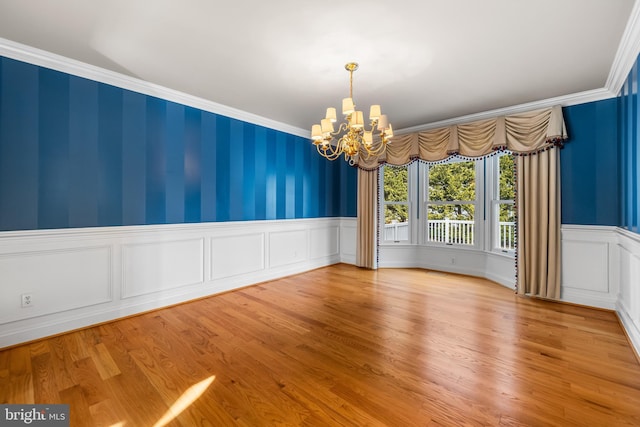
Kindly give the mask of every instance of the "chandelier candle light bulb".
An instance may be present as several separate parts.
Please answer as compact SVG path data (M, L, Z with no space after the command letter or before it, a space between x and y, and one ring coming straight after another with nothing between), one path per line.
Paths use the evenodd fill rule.
M354 106L353 99L351 98L344 98L342 104L342 111L344 115L349 115L353 113L354 111Z
M327 108L325 118L321 120L319 124L313 124L311 131L311 138L313 143L317 148L318 153L330 160L334 160L344 154L344 158L350 165L354 165L359 157L366 158L382 154L386 149L386 145L390 143L393 132L386 115L382 114L380 105L371 105L369 112L369 130L365 124L363 111L357 110L353 98L353 72L358 69L358 63L351 62L345 65L345 69L350 73L349 97L342 100L342 112L344 116L344 121L335 126L333 124L337 122L336 109L332 107Z
M370 120L374 120L379 118L381 114L381 110L380 105L372 105L370 108L370 115L369 113Z

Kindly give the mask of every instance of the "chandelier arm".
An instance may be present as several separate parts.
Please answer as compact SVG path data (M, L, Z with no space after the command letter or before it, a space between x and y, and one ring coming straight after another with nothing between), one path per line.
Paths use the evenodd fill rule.
M316 145L318 153L329 160L333 160L337 159L340 155L342 153L338 153L328 147L326 148L328 149L324 149L320 146L323 144Z
M342 122L336 131L331 133L331 135L335 137L341 134L349 129L349 124L346 122Z

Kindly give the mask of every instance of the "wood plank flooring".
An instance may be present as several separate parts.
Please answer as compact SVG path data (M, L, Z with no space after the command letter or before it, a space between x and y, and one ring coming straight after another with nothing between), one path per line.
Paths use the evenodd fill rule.
M382 426L611 426L640 425L640 366L614 313L518 297L513 291L483 279L421 270L383 269L376 272L345 265L337 265L0 351L0 403L69 403L72 426L152 426L165 417L171 426Z

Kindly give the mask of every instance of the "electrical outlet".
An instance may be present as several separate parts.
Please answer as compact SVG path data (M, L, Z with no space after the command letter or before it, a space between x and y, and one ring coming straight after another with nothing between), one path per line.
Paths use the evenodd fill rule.
M30 293L26 293L21 295L21 307L24 308L33 306L33 295Z

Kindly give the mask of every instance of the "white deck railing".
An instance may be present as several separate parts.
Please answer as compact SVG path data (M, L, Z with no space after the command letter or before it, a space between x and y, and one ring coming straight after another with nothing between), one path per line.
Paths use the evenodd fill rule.
M470 221L454 220L445 219L441 220L428 220L428 241L452 244L474 245L474 222ZM404 241L409 240L409 231L408 222L395 222L393 223L385 224L383 234L384 240L399 241ZM515 249L515 222L499 222L499 235L498 244L501 249L510 250Z
M499 222L499 248L507 250L515 250L515 222Z
M405 241L409 240L409 229L408 222L392 222L384 225L384 230L383 239L386 241Z

